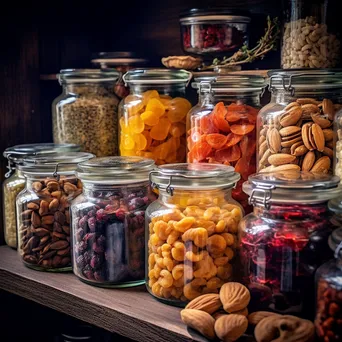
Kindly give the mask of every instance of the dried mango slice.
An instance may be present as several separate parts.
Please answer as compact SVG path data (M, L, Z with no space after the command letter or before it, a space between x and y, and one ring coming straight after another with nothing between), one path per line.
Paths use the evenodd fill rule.
M128 123L131 131L134 133L139 133L143 132L145 125L143 121L140 116L141 115L134 115L128 119Z
M215 153L215 159L223 163L226 162L232 162L236 161L241 157L241 153L240 149L238 145L234 145L231 147L219 150L218 149Z
M159 117L155 112L151 111L144 111L140 116L144 123L150 126L153 126L159 123Z
M150 135L152 139L159 140L163 140L167 137L169 130L171 126L171 122L166 118L161 118L158 124L154 126L153 127L150 132Z
M230 147L239 143L243 137L243 135L238 135L233 133L229 133L227 136L227 140L226 147Z
M189 162L193 162L200 161L204 160L210 153L212 149L212 147L205 141L201 141L197 143L196 143L188 154Z
M151 111L155 113L158 117L161 117L165 112L165 108L161 101L160 100L156 98L153 98L149 100L146 106L146 111Z
M249 124L244 124L240 125L232 125L230 128L233 133L240 135L245 135L253 131L255 127L255 125Z
M216 149L219 149L223 147L227 142L227 136L217 133L212 133L214 134L209 134L206 136L206 140L208 144L212 147Z

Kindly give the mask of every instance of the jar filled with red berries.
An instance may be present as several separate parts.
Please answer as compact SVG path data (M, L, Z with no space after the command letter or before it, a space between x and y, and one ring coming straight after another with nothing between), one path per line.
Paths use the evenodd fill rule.
M252 299L250 305L251 311L265 310L272 311L282 314L292 314L308 318L313 318L314 308L314 275L317 268L332 257L332 252L328 245L328 238L334 227L330 222L330 214L327 201L340 195L339 178L331 175L297 171L282 171L275 173L261 173L250 176L248 182L244 183L243 189L250 197L250 202L255 210L240 222L241 240L241 248L240 252L243 272L243 281L250 290Z

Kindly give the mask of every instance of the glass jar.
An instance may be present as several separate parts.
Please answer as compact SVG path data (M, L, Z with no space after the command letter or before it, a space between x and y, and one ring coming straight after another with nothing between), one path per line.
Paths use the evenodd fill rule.
M317 294L316 301L316 314L315 321L316 331L319 341L342 341L342 228L334 230L329 239L329 246L334 252L334 258L323 265L316 271L316 290Z
M42 144L31 144L17 145L6 149L3 154L8 160L8 171L5 175L6 179L3 183L3 210L4 232L5 243L12 248L17 249L16 208L16 197L25 187L26 180L21 171L18 170L17 165L22 164L23 159L30 155L41 155L41 154L54 152L79 151L80 149L79 145L69 144L59 144L46 143Z
M71 270L70 233L70 215L69 211L70 201L78 196L82 191L82 185L75 175L77 163L93 158L94 154L79 152L71 152L67 153L53 153L42 156L30 157L25 158L23 165L19 165L19 170L26 178L26 187L17 197L16 203L18 235L18 251L25 265L30 268L37 270L61 272Z
M338 176L342 179L342 109L342 104L337 104L333 106L336 112L336 113L334 121L334 134L335 142L334 161L334 174Z
M318 70L306 70L302 71L273 71L269 73L270 79L269 88L272 93L271 102L260 110L258 118L257 135L259 139L257 155L257 167L260 172L265 172L283 170L297 170L327 173L332 173L333 165L334 137L332 125L336 111L342 102L342 71Z
M125 99L121 101L119 108L120 138L120 155L125 156L139 156L153 159L157 165L168 163L175 163L184 162L186 157L186 116L191 107L190 103L185 97L185 89L191 77L191 73L184 70L151 69L147 70L135 70L127 72L124 76L125 84L130 87L130 94Z
M335 67L339 64L340 58L340 42L338 38L334 33L338 32L338 26L336 22L336 9L331 1L328 5L328 0L287 0L286 15L282 44L281 64L283 69L306 68L330 68Z
M105 71L93 69L67 69L61 71L58 77L59 81L63 88L63 93L53 101L52 107L53 123L53 138L55 143L75 143L81 145L83 151L92 153L99 157L117 155L118 151L117 130L117 107L119 101L113 91L114 87L119 76L118 72L114 70L109 71Z
M145 271L145 209L155 199L155 195L150 191L148 174L154 167L154 160L138 157L103 157L80 163L77 170L77 175L83 184L83 194L73 201L71 208L73 245L73 270L76 276L81 280L92 285L107 287L129 287L143 284Z
M235 171L241 173L241 179L233 191L233 198L241 204L248 213L252 210L248 205L248 196L242 192L242 183L247 180L249 175L256 172L256 123L258 111L261 107L260 98L266 85L265 78L261 76L228 74L224 76L217 76L213 79L195 79L194 87L200 90L202 94L202 104L189 112L187 124L187 147L188 151L187 160L192 163L215 163L235 166Z
M189 301L205 293L218 293L221 286L226 282L234 279L234 273L235 256L239 243L237 235L238 231L238 224L242 217L242 208L231 196L231 191L240 177L231 166L208 164L172 164L161 167L157 170L152 172L150 177L153 185L159 190L159 198L148 207L146 214L147 253L146 260L146 285L149 292L160 301L177 306L183 306Z
M243 189L250 197L250 201L254 208L254 212L244 217L240 224L241 240L241 260L243 272L243 282L249 289L252 297L249 307L250 311L268 310L283 314L294 314L312 319L314 308L314 276L316 269L332 255L327 243L328 237L333 229L327 204L329 199L336 197L341 193L338 177L326 174L295 171L278 171L277 173L257 174L250 176L248 182L244 183Z

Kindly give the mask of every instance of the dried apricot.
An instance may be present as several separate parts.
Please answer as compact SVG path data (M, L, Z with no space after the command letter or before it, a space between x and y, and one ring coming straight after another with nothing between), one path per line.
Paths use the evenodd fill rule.
M200 131L205 134L218 133L219 131L217 127L214 124L211 116L205 116L200 119Z
M150 126L153 126L159 123L159 117L155 112L151 111L144 111L140 116L144 123Z
M213 122L217 129L227 133L230 132L230 126L228 122L225 118L226 114L227 114L227 110L223 103L224 102L219 102L214 108L211 114L211 115L213 118Z
M165 108L161 101L160 100L156 98L153 98L149 100L146 106L145 112L146 111L151 111L155 113L158 117L162 116L165 112Z
M239 143L243 137L243 135L238 135L233 133L229 133L227 137L227 140L226 147L230 147Z
M172 123L170 130L170 134L174 137L180 137L184 135L186 130L185 125L183 123L177 122L176 123Z
M205 141L201 141L196 143L188 154L189 163L190 162L198 162L204 160L210 153L212 149L212 147Z
M251 157L256 151L256 140L249 136L244 136L242 140L240 141L239 145L242 155L247 157Z
M143 132L145 126L143 121L140 116L141 115L134 115L128 119L128 123L131 131L134 133L139 133Z
M227 136L217 133L207 134L206 139L207 143L212 147L216 149L219 149L223 147L227 142Z
M238 145L234 145L234 146L216 151L215 154L215 158L217 161L224 162L232 162L236 161L241 157L241 153L240 149Z
M249 124L244 124L242 125L233 125L230 127L232 132L236 134L243 135L245 135L253 131L255 127L255 125Z
M241 114L237 113L239 112L228 111L225 117L225 119L229 122L235 122L240 120L241 118Z
M154 126L153 127L150 132L150 137L151 135L152 139L159 140L163 140L167 137L169 130L171 126L171 122L166 118L161 118L158 124Z

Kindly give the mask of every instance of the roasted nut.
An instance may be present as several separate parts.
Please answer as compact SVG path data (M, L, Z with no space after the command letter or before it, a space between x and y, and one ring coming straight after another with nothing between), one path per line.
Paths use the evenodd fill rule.
M280 150L281 146L281 138L279 133L277 129L276 128L272 128L272 129L268 131L267 138L267 145L270 150L272 153L276 153Z
M218 338L224 342L235 341L241 337L246 331L248 327L248 321L246 317L242 315L232 314L228 314L230 315L225 315L218 318L215 322L215 332Z
M239 283L235 282L230 282L225 284L221 287L220 294L220 298L223 305L224 310L230 313L233 312L244 309L248 304L250 300L250 294L248 289L243 285Z
M206 294L193 299L186 307L186 309L194 309L204 311L208 313L208 314L212 314L216 311L219 310L222 306L221 299L220 301L220 296L217 294Z
M248 315L248 323L251 325L256 325L263 319L270 316L282 316L278 314L273 312L267 311L256 311L258 312L254 312Z
M292 154L278 153L280 154L275 154L271 155L268 159L268 162L272 165L277 166L285 164L289 164L295 161L296 157L291 155Z

